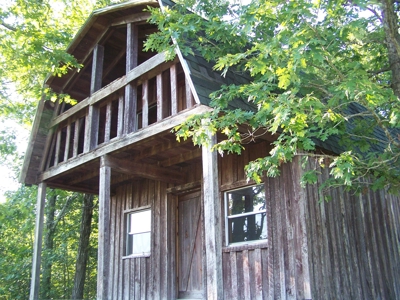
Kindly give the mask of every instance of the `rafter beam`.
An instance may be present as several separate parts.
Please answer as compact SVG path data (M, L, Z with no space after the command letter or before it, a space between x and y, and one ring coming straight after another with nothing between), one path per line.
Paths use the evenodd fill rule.
M201 157L202 152L201 148L199 148L182 154L180 154L175 156L167 159L161 162L160 163L161 166L166 167L177 164L181 163Z
M113 157L109 155L105 155L102 160L104 164L109 167L113 170L122 173L135 176L135 175L144 178L170 183L183 183L185 180L185 174L179 171L171 170L170 169L156 166L134 162L128 160L118 159Z
M147 12L142 12L144 13L140 13L128 16L125 16L117 19L113 22L112 22L111 26L117 26L126 24L130 23L134 23L138 22L145 21L150 18L151 14Z

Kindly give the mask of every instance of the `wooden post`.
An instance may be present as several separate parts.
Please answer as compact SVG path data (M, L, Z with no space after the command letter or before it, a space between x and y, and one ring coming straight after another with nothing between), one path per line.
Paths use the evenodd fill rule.
M206 267L207 299L223 299L222 257L221 213L221 209L218 178L218 160L216 151L211 151L212 146L216 143L216 135L212 136L209 132L210 140L210 145L202 147L203 186L204 216L205 247L206 261ZM207 120L203 120L203 125L207 127Z
M99 107L91 105L89 107L87 118L86 116L85 129L84 152L88 152L97 146L98 140L99 114ZM91 96L95 92L101 88L103 67L104 53L104 47L97 44L93 51L93 57L92 70L90 92Z
M177 76L177 65L175 64L171 66L170 70L171 98L171 115L176 115L178 111L178 86L177 81L178 83Z
M38 186L36 216L35 236L34 243L34 249L32 267L32 273L31 282L30 295L29 300L37 300L39 295L40 275L41 256L42 244L43 229L44 211L46 192L46 186L47 186L45 182L41 182Z
M136 121L137 117L137 90L136 83L133 82L126 85L125 88L125 97L124 120L124 132L125 134L136 131L137 127ZM127 23L127 37L126 60L126 74L138 65L138 30L137 26L131 23Z
M163 119L164 115L163 94L164 94L163 87L163 82L162 73L160 74L158 74L156 78L156 84L157 102L157 121L161 121Z
M94 47L93 52L93 56L92 71L91 78L90 95L91 95L98 90L101 89L102 81L103 68L104 54L104 46L98 44Z
M148 110L148 80L145 80L142 85L142 128L143 128L147 127L149 123Z
M107 166L103 156L101 159L99 179L99 210L98 233L98 263L97 286L97 300L104 300L108 299L108 285L110 278L109 270L110 258L110 204L111 172L111 168Z

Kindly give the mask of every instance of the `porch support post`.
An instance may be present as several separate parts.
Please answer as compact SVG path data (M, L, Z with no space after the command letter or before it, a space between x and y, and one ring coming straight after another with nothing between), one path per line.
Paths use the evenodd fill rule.
M206 298L210 300L213 299L223 299L222 259L221 213L221 209L218 179L218 160L216 151L211 152L211 148L216 142L216 135L212 136L209 133L210 141L209 146L202 146L202 153L203 181L204 220L204 222L206 265L206 275L207 293Z
M37 300L39 296L40 275L41 257L42 243L43 229L44 211L46 192L46 186L47 186L45 182L41 182L38 186L36 216L35 234L34 245L34 249L32 267L32 272L30 293L29 300Z
M99 210L98 233L98 263L97 286L97 300L104 300L108 299L108 289L110 256L110 200L111 172L111 168L107 166L104 160L104 156L101 159L99 179Z

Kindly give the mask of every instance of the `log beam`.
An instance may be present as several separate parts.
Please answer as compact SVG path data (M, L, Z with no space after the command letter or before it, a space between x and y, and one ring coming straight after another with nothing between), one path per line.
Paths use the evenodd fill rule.
M202 146L202 153L203 181L204 220L206 269L206 281L207 287L206 289L207 299L223 299L222 255L221 224L221 209L219 192L218 173L218 160L217 153L210 149L217 143L216 135L211 136L209 132L210 142L208 146ZM205 121L203 126L207 126Z
M34 245L34 249L32 267L32 272L30 293L29 300L37 300L39 296L40 275L41 257L42 244L43 230L44 210L46 193L46 182L41 182L38 186L36 216L35 234Z
M98 263L97 286L97 300L104 300L108 299L108 284L110 276L109 272L110 256L110 208L111 196L110 192L111 188L111 168L104 163L104 160L102 156L100 165L99 188L99 211L98 234Z

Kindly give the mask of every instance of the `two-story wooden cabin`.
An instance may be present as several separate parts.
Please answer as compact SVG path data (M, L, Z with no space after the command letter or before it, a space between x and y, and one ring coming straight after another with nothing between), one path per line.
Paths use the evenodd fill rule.
M175 61L165 61L165 55L142 51L143 42L148 34L158 29L146 21L150 15L142 10L149 5L157 7L163 4L150 0L134 0L93 12L67 50L84 66L80 71L74 70L64 76L48 78L47 85L55 92L69 95L78 102L74 105L42 99L39 104L21 177L22 182L39 186L35 248L32 279L31 300L38 297L43 214L47 187L99 194L98 299L364 299L400 299L400 212L399 199L382 192L373 192L358 196L336 189L331 192L332 202L318 204L318 186L300 187L299 179L303 171L298 160L282 166L282 175L258 185L246 181L244 167L249 161L269 154L271 138L266 136L248 144L243 154L219 157L208 149L193 146L191 142L178 142L170 130L190 116L210 110L208 95L223 83L244 82L246 78L230 73L224 78L212 70L212 65L199 56L184 56L178 51ZM327 170L321 170L320 182L329 175Z

